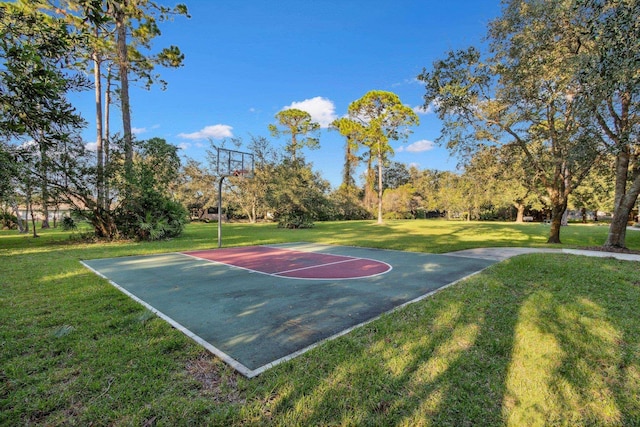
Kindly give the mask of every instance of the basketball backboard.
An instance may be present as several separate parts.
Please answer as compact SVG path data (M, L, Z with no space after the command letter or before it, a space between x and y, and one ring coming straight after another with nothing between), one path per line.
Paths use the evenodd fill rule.
M221 177L237 177L252 178L254 173L254 154L245 152L218 147L216 147L217 155L216 168L217 166L217 174Z

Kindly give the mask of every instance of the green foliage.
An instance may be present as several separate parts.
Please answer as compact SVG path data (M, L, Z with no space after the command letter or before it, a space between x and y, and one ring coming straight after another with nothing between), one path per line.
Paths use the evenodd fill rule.
M138 194L120 207L115 212L115 221L122 236L142 240L159 240L179 236L183 231L188 219L188 212L181 204L170 199L154 190L148 190Z
M77 229L77 225L75 221L72 217L68 216L65 216L62 221L61 224L62 229L66 231L75 230Z
M0 88L0 133L13 138L30 137L42 145L52 146L68 137L69 132L84 125L83 119L75 111L66 98L67 92L88 87L83 75L67 73L62 64L69 59L72 50L77 42L68 32L64 22L54 19L23 5L3 2L0 6Z
M16 229L17 227L17 217L7 212L0 212L0 229Z
M371 219L372 217L369 211L363 206L361 201L362 193L359 189L354 186L349 186L343 184L329 196L331 209L330 216L329 214L327 220L356 220Z
M268 205L273 211L274 218L280 228L308 228L313 226L313 222L326 211L328 204L326 194L329 188L328 182L322 180L318 174L314 173L309 165L305 164L303 160L292 161L286 160L274 168L272 180L267 191L266 197Z
M131 176L125 178L123 193L126 197L114 213L114 220L119 231L122 236L142 240L156 240L175 237L181 234L188 219L188 211L180 203L173 200L168 193L169 184L176 179L180 165L180 160L177 153L177 148L160 138L153 138L140 143L133 167Z
M291 154L291 160L295 161L298 157L299 150L304 147L315 149L319 148L319 138L307 135L317 134L320 128L319 123L312 121L311 115L308 112L293 108L281 111L275 116L281 128L273 124L269 125L269 129L272 135L277 137L281 134L286 134L291 136L290 142L286 145L285 150ZM297 139L300 137L304 138L301 140Z
M445 59L434 62L432 70L423 72L418 78L425 83L425 106L433 103L436 113L445 123L440 141L446 142L450 149L467 156L475 153L487 144L499 146L510 145L519 150L527 162L519 162L526 170L520 175L532 181L541 198L546 198L553 214L549 242L560 243L560 226L562 216L566 209L569 194L582 181L599 157L598 143L599 133L590 121L579 120L579 103L576 94L581 88L579 80L581 54L585 45L581 42L582 30L574 25L577 9L569 2L523 1L505 1L502 16L490 24L488 39L491 48L483 56L480 49L473 47L449 53Z

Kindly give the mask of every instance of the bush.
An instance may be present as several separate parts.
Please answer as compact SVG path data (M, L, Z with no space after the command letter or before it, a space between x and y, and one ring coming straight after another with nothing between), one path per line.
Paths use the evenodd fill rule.
M17 217L7 212L5 212L0 214L0 228L3 229L16 229L17 227Z
M294 213L290 212L285 214L278 216L278 228L293 229L313 228L314 226L313 218L300 212Z
M115 221L120 232L123 237L149 241L175 237L180 235L188 221L188 211L180 204L154 191L145 191L141 198L134 199L124 205L115 212Z
M128 238L140 240L159 240L179 236L182 232L188 221L188 211L179 203L168 199L159 194L155 194L156 197L147 198L143 200L137 200L116 211L115 220L121 235Z
M69 216L64 216L61 225L62 229L66 231L75 230L77 229L77 225L73 218Z

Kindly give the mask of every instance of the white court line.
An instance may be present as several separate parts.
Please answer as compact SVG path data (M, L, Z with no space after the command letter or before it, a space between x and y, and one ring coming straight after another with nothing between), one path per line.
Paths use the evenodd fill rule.
M114 287L137 302L182 333L222 360L234 369L243 375L248 378L252 378L265 370L252 370L223 351L219 349L184 326L169 316L165 314L104 275L91 267L82 261L79 262L94 273L108 281Z
M319 264L311 266L303 267L294 269L286 270L274 273L272 274L277 275L279 275L288 273L293 272L318 268L334 265L348 262L352 262L361 259L359 258L349 258L351 259L346 259L339 261L331 262L323 264ZM334 256L336 255L331 255ZM367 277L369 276L364 276Z

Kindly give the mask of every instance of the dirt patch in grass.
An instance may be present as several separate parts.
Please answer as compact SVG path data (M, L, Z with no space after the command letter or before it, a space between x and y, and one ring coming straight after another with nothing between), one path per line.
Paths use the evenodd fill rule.
M224 365L219 361L208 354L201 354L196 359L188 361L186 365L186 371L200 386L203 394L212 397L214 401L227 403L242 404L246 402L246 399L238 387L238 374L234 372L230 372L229 368Z

